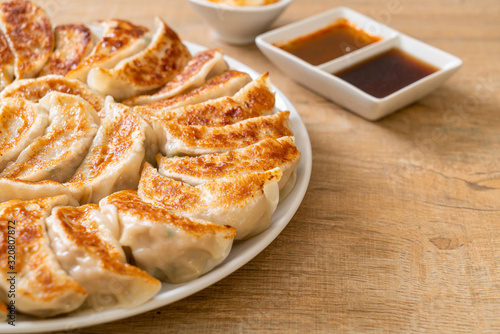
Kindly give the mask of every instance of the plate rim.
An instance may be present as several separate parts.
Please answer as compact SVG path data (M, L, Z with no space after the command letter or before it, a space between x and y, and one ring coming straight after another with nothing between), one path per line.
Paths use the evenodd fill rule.
M270 227L260 234L247 240L236 242L228 257L222 263L206 274L192 281L180 284L169 284L163 283L161 291L152 299L145 303L134 308L111 309L98 312L87 310L55 318L27 320L16 319L15 327L6 323L0 324L0 333L35 333L60 330L67 331L98 325L131 317L140 314L171 304L196 293L220 281L242 267L260 253L274 241L291 220L300 206L308 188L312 167L312 152L310 140L305 126L298 112L290 101L276 86L271 85L276 94L276 104L282 104L289 112L297 147L301 153L301 160L297 169L297 178L294 188L288 197L280 203L276 211L273 215ZM254 79L260 75L257 71L229 56L223 55L230 68L246 72ZM183 41L192 54L209 48L187 41ZM243 249L241 254L234 255L235 249ZM170 289L164 291L165 286Z

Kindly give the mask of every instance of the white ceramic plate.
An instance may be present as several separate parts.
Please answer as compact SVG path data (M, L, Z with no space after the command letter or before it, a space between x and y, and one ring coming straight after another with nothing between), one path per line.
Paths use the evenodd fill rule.
M291 193L278 207L274 214L270 227L259 235L247 240L235 243L229 256L223 263L207 274L195 280L181 284L163 284L161 291L150 301L138 307L131 309L113 309L96 313L89 310L74 312L68 315L49 319L37 319L19 315L17 317L15 327L5 324L0 324L0 333L30 333L52 331L69 331L81 327L86 327L129 317L161 307L179 300L197 292L219 281L244 265L258 254L275 239L293 217L301 202L306 192L310 178L312 163L312 156L310 143L307 131L297 111L291 103L277 88L273 86L276 93L276 107L281 110L289 110L293 130L296 140L296 144L302 155L300 163L298 167L296 185ZM225 57L231 68L249 73L254 79L260 74L245 65L229 57ZM191 43L185 42L192 54L206 48Z

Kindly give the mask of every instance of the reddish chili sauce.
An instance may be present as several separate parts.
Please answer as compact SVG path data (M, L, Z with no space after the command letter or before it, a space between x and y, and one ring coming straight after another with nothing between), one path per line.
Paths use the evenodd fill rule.
M302 36L290 41L282 43L274 43L274 45L308 62L313 65L318 65L326 62L351 52L370 44L380 40L381 37L373 36L356 27L346 19L339 19L334 23L326 27L307 35Z

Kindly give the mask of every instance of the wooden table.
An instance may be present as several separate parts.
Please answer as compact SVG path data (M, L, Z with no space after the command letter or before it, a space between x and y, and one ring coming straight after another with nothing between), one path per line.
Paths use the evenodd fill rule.
M153 28L153 15L161 15L184 39L210 47L220 47L227 54L262 72L269 71L272 80L294 103L308 129L313 149L313 172L308 192L296 215L283 232L269 247L248 264L220 282L190 297L168 306L121 321L83 329L81 333L121 333L290 332L294 333L323 332L500 332L500 2L496 0L464 1L357 0L348 2L332 0L296 0L272 27L277 27L341 5L345 5L382 21L394 28L462 58L465 66L442 87L418 102L378 122L363 120L298 85L269 62L254 45L241 47L231 46L216 40L185 0L155 1L54 0L39 2L48 8L54 23L73 22L91 22L95 19L121 17Z

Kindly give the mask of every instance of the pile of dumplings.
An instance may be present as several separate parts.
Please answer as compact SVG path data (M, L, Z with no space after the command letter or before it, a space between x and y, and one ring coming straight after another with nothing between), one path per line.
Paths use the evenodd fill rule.
M265 231L278 204L293 188L300 156L290 127L289 112L276 110L274 94L267 73L253 79L245 73L229 69L220 50L210 49L192 55L173 30L161 18L156 18L156 30L151 34L147 28L117 19L96 22L93 26L66 24L53 28L44 10L30 1L14 0L0 4L0 293L3 303L9 303L7 273L16 272L16 310L28 315L50 317L89 307L97 310L137 306L153 298L165 283L181 283L195 279L213 269L227 257L234 241L249 238ZM15 243L15 260L7 251Z

